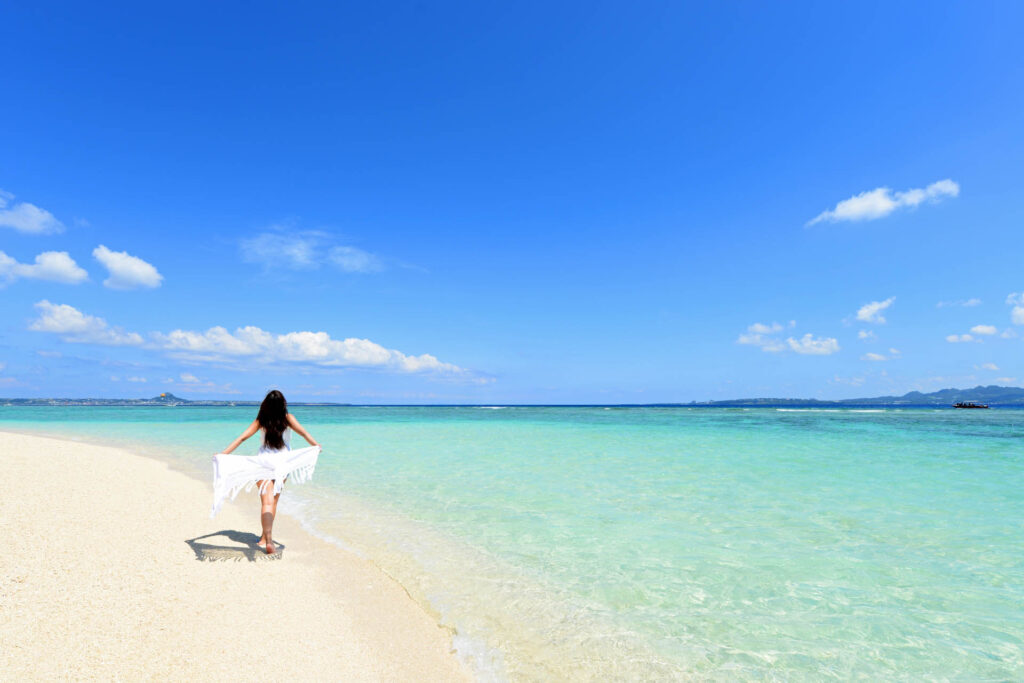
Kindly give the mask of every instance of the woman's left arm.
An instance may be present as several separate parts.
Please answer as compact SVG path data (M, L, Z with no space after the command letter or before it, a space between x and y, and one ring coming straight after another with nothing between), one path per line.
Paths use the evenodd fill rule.
M295 432L301 436L312 446L319 446L318 442L308 433L291 413L287 413L287 418L289 425Z

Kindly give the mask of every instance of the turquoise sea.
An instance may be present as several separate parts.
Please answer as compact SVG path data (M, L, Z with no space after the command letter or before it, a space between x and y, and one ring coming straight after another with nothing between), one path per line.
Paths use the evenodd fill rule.
M485 679L673 679L691 674L712 679L1024 679L1024 410L848 409L828 410L557 407L297 407L293 411L325 447L313 483L288 488L281 505L315 532L364 554L398 580L442 622L457 631L456 646ZM0 407L0 428L129 445L207 479L210 455L227 445L254 416L254 408Z

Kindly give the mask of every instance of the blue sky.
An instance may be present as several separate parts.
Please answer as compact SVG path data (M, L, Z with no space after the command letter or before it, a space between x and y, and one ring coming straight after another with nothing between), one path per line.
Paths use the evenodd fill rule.
M667 402L751 396L848 397L984 384L1024 384L1024 280L1020 266L1024 7L1016 3L585 3L495 5L427 3L362 4L180 3L165 7L34 3L5 6L0 24L3 104L0 108L0 396L150 396L165 390L187 397L257 398L272 385L299 399L381 403L460 402Z

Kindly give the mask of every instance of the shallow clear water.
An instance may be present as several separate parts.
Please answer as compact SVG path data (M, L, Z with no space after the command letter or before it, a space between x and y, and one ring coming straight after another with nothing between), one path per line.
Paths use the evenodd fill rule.
M374 560L457 632L456 645L486 677L524 679L577 678L665 678L694 673L703 678L947 678L1005 680L1024 676L1024 411L605 408L299 407L294 411L325 447L314 483L289 489L282 503L319 533L343 543ZM253 418L253 408L1 408L0 427L127 443L205 477L211 454L224 447Z

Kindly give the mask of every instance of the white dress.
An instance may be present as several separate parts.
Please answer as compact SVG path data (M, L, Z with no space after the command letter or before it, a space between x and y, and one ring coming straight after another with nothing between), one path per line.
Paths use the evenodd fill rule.
M291 430L287 427L282 435L285 448L273 449L267 446L264 433L258 453L254 456L248 456L219 453L213 457L214 479L214 497L211 518L219 511L225 500L233 500L241 490L251 491L259 481L264 481L261 493L273 482L274 494L281 493L286 478L290 476L293 482L302 483L312 478L320 450L319 445L295 450L290 449Z

